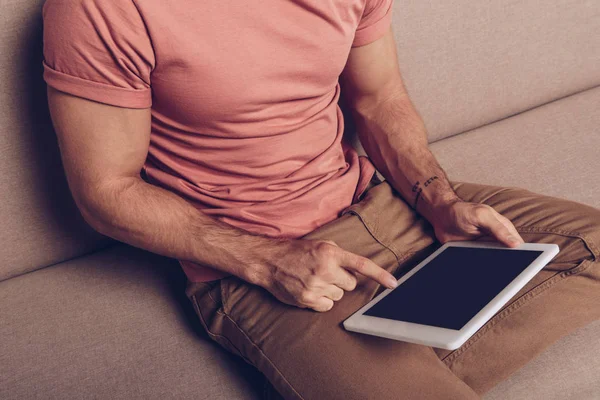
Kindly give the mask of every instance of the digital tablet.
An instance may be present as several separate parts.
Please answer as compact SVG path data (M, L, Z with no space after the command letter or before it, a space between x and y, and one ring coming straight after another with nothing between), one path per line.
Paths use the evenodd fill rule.
M346 330L451 350L457 349L497 312L560 251L556 244L525 243L515 248L509 248L499 243L481 242L447 242L399 280L397 288L385 290L343 322Z

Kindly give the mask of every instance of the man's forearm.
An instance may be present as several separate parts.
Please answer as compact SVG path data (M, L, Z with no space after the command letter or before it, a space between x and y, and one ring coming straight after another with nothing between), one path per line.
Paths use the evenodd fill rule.
M458 197L453 190L444 171L428 148L426 129L422 120L406 94L400 94L396 96L388 96L386 100L353 109L359 137L367 153L377 168L391 184L407 201L413 207L431 221L437 207L456 201Z
M198 210L182 198L173 193L137 178L125 178L106 183L90 191L86 199L80 202L80 208L86 220L98 231L118 240L162 255L203 264L234 275L251 282L260 281L269 265L269 259L277 249L278 240L254 235L238 229L210 217Z

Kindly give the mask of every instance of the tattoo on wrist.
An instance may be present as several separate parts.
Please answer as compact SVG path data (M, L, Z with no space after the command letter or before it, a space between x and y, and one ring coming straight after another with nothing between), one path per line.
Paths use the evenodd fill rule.
M417 193L414 202L413 207L416 211L417 204L420 198L424 188L428 187L432 182L438 179L438 176L434 175L428 179L422 184L418 181L413 185L412 190L413 193Z

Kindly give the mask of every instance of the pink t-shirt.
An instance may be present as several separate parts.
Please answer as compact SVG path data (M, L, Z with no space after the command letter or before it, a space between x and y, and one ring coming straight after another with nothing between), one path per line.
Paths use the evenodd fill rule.
M129 108L151 108L152 122L150 148L141 174L151 183L177 193L206 214L247 231L274 237L300 237L333 220L364 190L374 171L373 166L342 141L343 117L337 103L340 95L339 76L346 62L351 47L365 45L383 36L391 22L392 0L273 0L247 1L217 0L202 1L182 0L48 0L44 5L44 78L47 84L61 91L102 103ZM190 281L206 281L226 276L217 270L185 261L180 261Z

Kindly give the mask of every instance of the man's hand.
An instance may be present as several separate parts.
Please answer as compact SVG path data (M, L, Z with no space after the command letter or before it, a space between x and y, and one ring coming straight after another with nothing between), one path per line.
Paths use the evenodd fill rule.
M397 281L393 275L383 269L368 259L344 250L331 241L320 241L299 239L280 243L279 248L272 260L272 267L267 278L257 284L270 291L279 301L302 308L310 308L320 312L329 311L333 306L335 301L339 301L343 296L345 291L353 291L358 283L356 273L372 279L389 288L396 287Z
M486 234L513 248L524 242L511 222L487 205L463 202L456 196L445 173L429 149L425 125L410 99L401 77L393 34L391 30L381 38L367 45L352 49L341 77L342 91L351 107L360 140L369 157L390 184L434 226L437 237L442 243L453 240L470 240ZM511 242L511 236L517 240Z
M430 220L433 226L437 239L441 242L471 240L484 235L488 235L509 247L516 247L525 242L524 241L510 220L497 212L490 206L485 204L473 203L456 200L445 205L437 207Z

